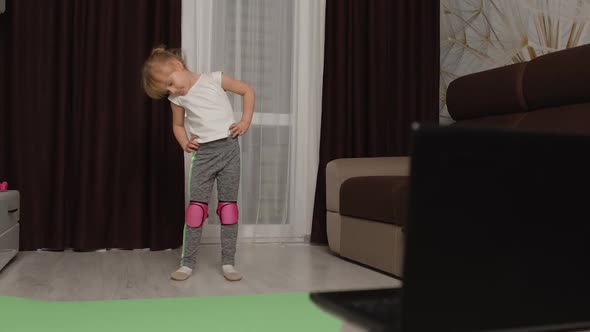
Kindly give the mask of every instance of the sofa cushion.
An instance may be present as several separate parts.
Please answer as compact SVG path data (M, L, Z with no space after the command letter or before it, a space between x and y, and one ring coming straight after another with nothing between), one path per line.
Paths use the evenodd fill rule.
M516 113L512 114L508 114L492 116L487 116L454 122L452 126L470 127L491 128L517 128L519 124L525 117L528 113Z
M522 80L527 66L527 62L524 62L467 75L458 78L450 83L447 90L446 101L449 113L454 120L461 120L503 114L526 112L528 108L524 96L522 86Z
M355 177L345 180L340 189L340 215L365 219L399 225L405 225L407 218L407 204L409 177L405 176L366 176L362 177Z
M544 131L587 134L590 133L590 103L584 103L550 108L540 109L532 112L483 117L459 121L452 124L452 126L471 127L500 128L525 129Z
M558 107L541 109L532 112L528 112L524 118L519 122L517 128L522 129L528 129L567 133L571 133L586 134L590 133L590 103L584 103L580 104L568 105Z
M587 64L590 54L590 44L576 47L555 52L540 56L531 60L527 66L523 79L523 93L530 110L572 104L590 102L590 68Z

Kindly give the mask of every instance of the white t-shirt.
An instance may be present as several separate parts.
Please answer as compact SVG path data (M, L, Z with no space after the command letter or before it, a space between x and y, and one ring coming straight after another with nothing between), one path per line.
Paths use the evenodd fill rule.
M232 107L226 92L222 87L221 78L222 73L220 71L211 73L203 73L196 82L184 96L169 96L168 99L173 103L184 108L186 113L185 124L189 132L189 138L193 135L198 135L197 142L202 143L209 142L227 137L231 135L229 127L235 122Z

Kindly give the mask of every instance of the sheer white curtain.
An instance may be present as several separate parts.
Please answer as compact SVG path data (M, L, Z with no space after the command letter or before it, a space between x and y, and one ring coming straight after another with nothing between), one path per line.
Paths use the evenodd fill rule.
M253 86L257 93L255 113L250 131L240 139L242 154L242 169L239 199L240 213L240 238L258 241L302 241L310 232L318 161L324 45L325 0L184 0L182 18L182 45L190 68L199 72L220 70ZM210 205L210 220L204 229L204 242L218 242L219 228L215 211L216 201L214 192ZM236 121L241 117L241 97L231 95Z

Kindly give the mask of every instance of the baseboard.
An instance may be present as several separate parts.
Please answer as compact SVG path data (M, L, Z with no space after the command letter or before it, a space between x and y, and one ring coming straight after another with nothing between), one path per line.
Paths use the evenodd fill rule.
M306 241L304 237L255 237L251 238L238 238L238 243L249 243L247 244L256 243L287 243L300 244L309 243L309 241ZM220 244L220 237L204 237L201 239L201 243L206 244Z

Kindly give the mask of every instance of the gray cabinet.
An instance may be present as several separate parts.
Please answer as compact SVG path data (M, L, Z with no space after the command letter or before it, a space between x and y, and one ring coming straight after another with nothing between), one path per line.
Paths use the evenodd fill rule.
M20 209L20 196L18 191L7 191L5 192L0 192L0 270L4 268L19 251L19 231Z

